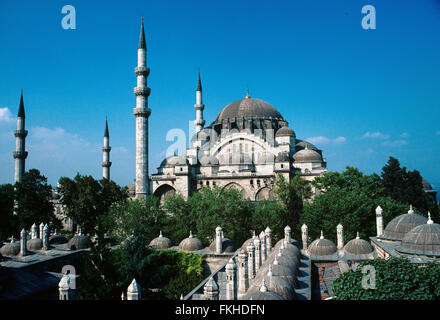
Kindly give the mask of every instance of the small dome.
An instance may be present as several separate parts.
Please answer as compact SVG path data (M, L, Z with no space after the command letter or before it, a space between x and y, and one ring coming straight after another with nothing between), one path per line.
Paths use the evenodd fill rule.
M68 242L66 237L62 235L58 234L55 234L49 237L49 244L63 244Z
M397 249L397 251L408 254L422 255L429 256L433 256L440 257L440 224L433 223L433 222L430 218L427 223L416 227L407 232L404 237L400 245Z
M232 240L231 240L227 238L223 238L222 245L222 252L232 253L235 252L235 245ZM215 252L216 250L216 240L213 240L209 247L209 250Z
M160 167L173 167L179 165L188 165L189 163L187 159L186 160L186 156L182 155L183 156L172 156L165 159L164 159L160 165Z
M269 271L271 271L273 275L284 279L287 281L296 288L298 288L297 272L296 272L285 266L278 263L278 259L277 261L275 258L274 263L269 264L265 264L259 271L256 277L254 278L258 279L266 276Z
M253 237L245 241L241 247L241 249L243 249L247 251L247 247L249 244L253 244L255 239L256 239L256 237L255 232L253 236Z
M391 240L402 240L407 232L408 232L416 226L426 224L428 219L425 217L415 213L414 212L411 206L407 214L401 215L391 220L387 225L384 231L382 236L380 238Z
M272 275L268 275L258 278L254 278L251 286L250 286L246 295L248 295L254 292L259 292L264 280L266 286L268 290L277 294L286 300L292 300L295 298L296 294L292 284L291 284L286 280L280 277Z
M90 240L88 236L84 235L76 235L70 239L67 245L68 249L73 250L77 250L89 248L90 244Z
M279 129L276 133L276 137L287 136L291 136L295 137L296 136L294 131L290 128L286 126Z
M181 241L179 245L179 249L185 251L194 251L201 250L203 247L202 242L197 238L195 238L193 237L191 231L189 237Z
M311 149L316 151L320 151L319 150L317 147L310 143L306 141L297 139L297 142L295 146L297 151L298 150L306 149Z
M308 149L308 147L305 148L305 149L297 151L293 156L294 161L299 162L321 162L323 161L322 157L319 152L316 151L312 149Z
M337 252L337 249L335 245L331 240L325 239L321 231L321 237L312 242L308 249L308 253L311 255L320 256L332 255Z
M163 237L162 232L160 232L160 235L156 238L151 241L149 245L151 247L158 250L167 249L171 247L172 245L172 243L170 239L166 237Z
M264 264L264 266L266 266L272 264L277 260L277 263L288 268L292 271L296 273L298 271L299 263L298 259L296 259L285 254L285 253L281 252L281 256L279 256L279 252L273 252L267 259Z
M369 254L373 252L373 248L366 240L360 239L358 234L358 236L354 239L350 240L344 247L344 251L347 253L354 255L360 255Z
M288 153L286 152L281 152L276 156L275 161L276 162L286 162L290 161L290 158Z
M42 240L38 238L36 238L28 240L26 244L27 250L32 251L41 250L43 246L43 244Z
M1 255L9 257L18 255L20 251L20 243L18 242L14 242L10 243L7 243L0 248L0 251Z

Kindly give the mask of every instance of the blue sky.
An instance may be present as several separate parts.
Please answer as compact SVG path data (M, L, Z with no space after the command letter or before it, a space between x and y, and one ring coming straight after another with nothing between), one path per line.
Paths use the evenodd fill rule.
M39 168L53 186L61 176L73 177L78 172L101 178L101 149L106 115L109 120L112 168L111 177L121 185L131 184L135 175L135 120L132 110L135 105L134 87L140 17L144 15L148 52L150 99L150 173L155 172L171 142L166 141L166 132L174 127L188 131L188 121L195 119L194 109L197 69L201 69L205 110L204 115L208 125L226 104L244 97L247 84L252 97L263 99L276 107L301 139L308 139L322 149L330 170L341 171L348 165L357 167L365 173L379 172L390 155L399 159L404 166L418 171L440 190L440 40L440 1L431 0L409 1L380 0L288 1L227 0L217 1L24 1L0 0L0 183L12 183L14 170L12 152L16 148L13 134L21 87L24 91L28 137L26 142L29 153L26 168ZM363 30L361 8L366 4L376 6L376 30ZM68 3L76 8L76 30L63 30L61 8Z

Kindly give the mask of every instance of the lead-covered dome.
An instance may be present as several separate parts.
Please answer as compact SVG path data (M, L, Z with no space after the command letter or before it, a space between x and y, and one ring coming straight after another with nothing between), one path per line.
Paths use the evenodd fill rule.
M172 243L170 239L166 237L163 236L161 230L159 236L155 238L150 242L149 246L153 248L158 250L167 249L171 247L172 245Z
M20 251L20 243L18 242L10 242L12 243L7 243L1 247L0 252L1 255L9 257L18 255Z
M359 234L360 233L358 233L356 238L349 241L344 247L344 251L347 253L354 255L360 255L369 254L373 252L373 248L366 240L360 239Z
M290 128L286 126L281 128L276 132L276 137L287 136L291 136L295 137L295 132Z
M406 233L400 245L397 249L397 251L408 254L422 255L427 256L440 256L440 224L433 223L433 221L429 218L426 224L420 225L412 229Z
M216 122L219 121L236 118L269 118L283 120L281 114L270 104L260 99L250 98L250 97L235 101L229 104L221 110L219 114L217 115Z
M67 245L68 249L73 250L78 250L85 249L90 247L90 240L88 236L80 234L73 237L68 241Z
M306 145L306 148L302 150L297 151L294 155L293 158L295 162L321 162L323 161L322 157L320 153L312 149L308 149L308 145Z
M417 226L422 225L427 223L428 219L425 217L415 213L411 205L408 213L399 216L391 220L386 227L381 238L389 240L402 240L406 233Z
M194 251L201 250L203 247L202 242L197 238L193 237L191 230L190 233L189 237L181 241L179 245L179 249L185 251Z
M33 238L35 239L28 240L26 244L27 250L31 251L40 250L42 249L43 245L43 244L42 240L38 238Z
M321 231L321 237L318 239L312 242L308 249L309 254L312 255L319 256L323 256L332 255L337 252L337 248L333 242L329 240L324 238L324 237Z

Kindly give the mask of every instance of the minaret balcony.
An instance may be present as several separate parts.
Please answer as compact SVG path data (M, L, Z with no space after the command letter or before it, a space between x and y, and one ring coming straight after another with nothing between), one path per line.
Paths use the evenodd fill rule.
M27 130L14 130L14 133L15 137L25 138L27 136L28 132Z
M147 98L150 94L151 89L147 87L135 87L134 90L134 94L137 96L147 96Z
M195 110L199 110L203 111L205 106L203 105L205 104L195 104L194 107Z
M103 162L102 163L102 167L110 167L112 164L113 163L109 161L105 161Z
M102 151L105 152L110 152L111 151L111 147L109 146L107 147L102 147Z
M148 109L140 108L135 108L134 107L133 112L136 118L137 117L149 117L151 113L151 109L147 108Z
M150 68L144 67L145 66L135 67L135 72L136 76L140 76L142 75L146 77L148 77L148 76L150 72Z
M28 152L26 151L14 151L13 154L14 159L26 159L28 155Z

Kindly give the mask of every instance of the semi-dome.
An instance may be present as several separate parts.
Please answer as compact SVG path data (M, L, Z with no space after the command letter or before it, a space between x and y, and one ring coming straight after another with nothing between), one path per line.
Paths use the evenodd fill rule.
M150 242L149 246L153 248L158 250L167 249L171 247L172 245L172 243L170 239L166 237L163 236L161 230L159 236L155 238Z
M235 252L235 245L233 241L227 238L223 238L222 241L222 252L232 253ZM216 240L213 240L209 247L209 250L215 252L216 250Z
M20 251L20 243L18 242L10 242L12 243L7 243L0 248L0 253L1 255L9 257L18 255Z
M190 233L189 237L181 241L179 245L179 249L185 251L194 251L201 250L203 247L202 242L197 238L193 237L191 230Z
M90 244L90 240L88 236L84 235L76 235L69 240L67 244L68 249L73 250L79 250L89 248Z
M318 256L323 256L332 255L337 252L337 248L333 242L329 240L324 238L322 231L321 233L321 238L317 239L311 243L308 249L308 253L311 255Z
M296 136L294 130L286 126L285 127L281 127L276 133L276 137L288 136L292 136L294 137Z
M247 96L246 98L235 101L229 104L221 110L219 114L217 115L216 122L235 118L271 118L276 119L283 120L283 118L279 112L270 104L260 99L251 98Z
M366 240L360 239L359 234L360 233L358 233L356 238L349 241L344 247L344 251L347 253L354 255L360 255L369 254L373 252L373 248Z
M306 145L305 149L297 151L293 156L293 159L297 162L321 162L323 161L322 157L320 153L312 149L309 149L307 145Z
M41 250L43 246L43 244L42 240L38 238L36 238L28 240L26 244L27 250L33 251L37 250Z
M387 225L385 229L381 238L389 240L402 240L407 232L408 232L415 227L421 225L426 224L428 219L425 217L415 213L411 205L408 213L399 216L391 220Z
M440 257L440 224L433 223L430 216L426 224L420 225L412 229L408 232L405 235L397 250L402 253L419 255L430 256L435 256Z

